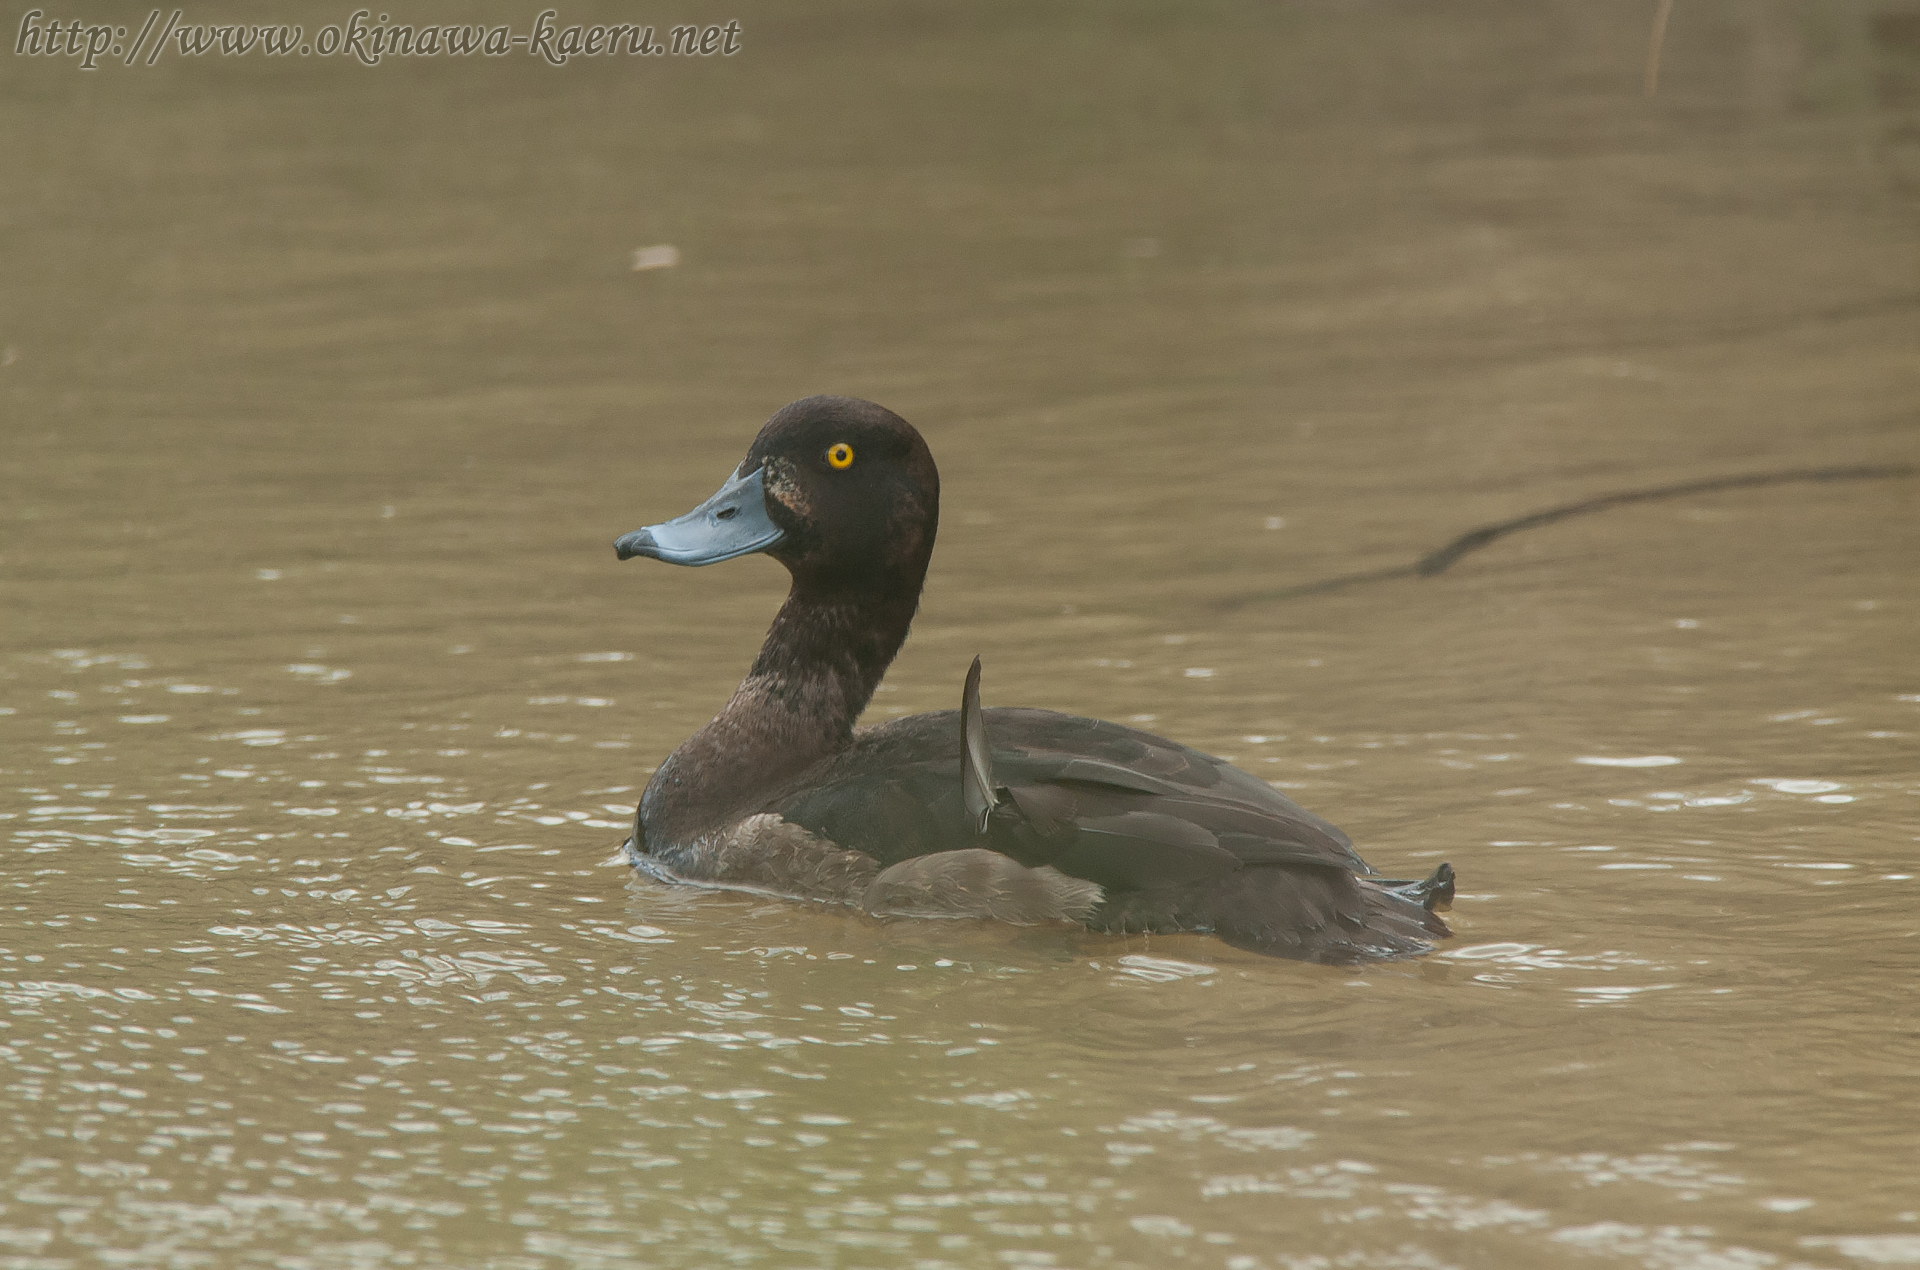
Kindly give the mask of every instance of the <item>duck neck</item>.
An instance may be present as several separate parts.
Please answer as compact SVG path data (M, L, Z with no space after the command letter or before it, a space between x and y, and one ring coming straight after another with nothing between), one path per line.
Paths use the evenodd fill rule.
M862 590L808 588L797 582L774 620L750 672L718 715L675 750L650 781L640 807L646 849L680 846L759 809L768 797L807 768L851 744L854 723L869 702L906 637L917 603L917 587L905 597Z

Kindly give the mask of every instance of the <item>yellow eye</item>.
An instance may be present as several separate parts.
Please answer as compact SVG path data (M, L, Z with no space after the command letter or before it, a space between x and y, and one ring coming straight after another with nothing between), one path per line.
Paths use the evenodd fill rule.
M843 470L851 466L854 460L854 453L852 447L844 442L833 444L826 452L826 459L830 466L836 469Z

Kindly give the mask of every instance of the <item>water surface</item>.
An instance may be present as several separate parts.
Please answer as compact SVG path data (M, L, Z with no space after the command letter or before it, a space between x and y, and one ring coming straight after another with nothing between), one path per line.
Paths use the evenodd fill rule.
M1696 2L1676 6L1656 101L1638 95L1649 5L1361 5L745 9L735 58L657 63L167 61L136 69L5 59L0 564L0 994L5 1000L0 1267L1210 1266L1230 1270L1586 1265L1705 1270L1920 1265L1917 967L1920 962L1920 481L1780 486L1623 508L1506 539L1440 577L1236 606L1249 594L1410 560L1468 527L1595 494L1743 472L1920 459L1915 206L1920 49L1884 5ZM1128 720L1236 760L1346 828L1383 870L1460 869L1455 941L1428 960L1353 973L1254 958L1205 940L860 919L734 895L666 891L606 862L654 765L726 699L781 597L783 574L763 558L695 572L613 560L611 538L710 494L772 409L816 390L875 397L919 424L943 466L945 522L920 620L869 719L954 705L968 659L985 657L987 699ZM631 253L661 243L682 263L636 274Z

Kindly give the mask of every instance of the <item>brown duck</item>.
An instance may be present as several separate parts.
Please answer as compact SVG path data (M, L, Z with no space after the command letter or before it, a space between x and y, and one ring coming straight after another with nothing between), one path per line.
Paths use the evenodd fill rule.
M1018 923L1071 920L1101 932L1206 932L1253 952L1334 964L1421 955L1451 933L1439 916L1455 892L1449 864L1419 882L1380 879L1342 832L1228 762L1133 728L1037 709L981 709L978 658L966 676L960 709L917 715L856 732L854 726L910 630L937 532L939 483L935 462L919 432L892 412L865 400L818 395L792 403L770 418L722 489L689 514L621 536L616 552L695 566L765 552L790 571L793 584L749 673L720 713L667 757L644 791L628 853L637 867L663 880L834 903L880 915L985 917Z

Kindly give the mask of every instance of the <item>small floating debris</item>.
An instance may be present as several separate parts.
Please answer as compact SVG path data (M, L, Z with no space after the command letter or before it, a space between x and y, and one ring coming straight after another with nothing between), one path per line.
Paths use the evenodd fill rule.
M676 267L681 261L681 252L675 245L661 244L634 249L631 267L632 271L644 271Z

